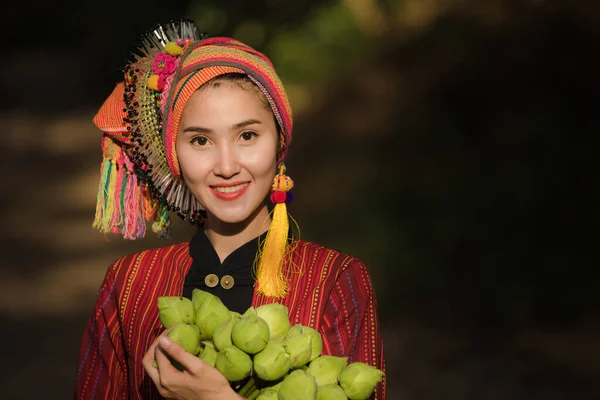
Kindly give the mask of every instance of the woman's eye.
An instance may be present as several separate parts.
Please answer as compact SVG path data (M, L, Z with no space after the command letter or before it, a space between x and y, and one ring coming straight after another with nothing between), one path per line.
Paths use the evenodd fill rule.
M201 146L203 146L207 144L208 143L208 139L206 137L202 136L197 136L199 137L194 137L191 142L193 144L197 144Z
M254 132L250 131L246 131L242 133L240 137L245 141L249 141L253 139L253 138L258 135Z

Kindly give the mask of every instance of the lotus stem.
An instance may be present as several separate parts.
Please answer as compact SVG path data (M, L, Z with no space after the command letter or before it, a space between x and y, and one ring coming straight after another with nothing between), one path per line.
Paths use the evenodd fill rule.
M254 400L259 396L260 392L260 390L256 389L247 397L247 400Z
M245 396L250 393L251 389L252 389L255 387L255 383L254 378L251 377L243 387L239 390L238 394L243 397L247 397Z

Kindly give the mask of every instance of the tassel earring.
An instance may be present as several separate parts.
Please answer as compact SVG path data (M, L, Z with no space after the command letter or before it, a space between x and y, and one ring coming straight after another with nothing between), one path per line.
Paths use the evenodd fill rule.
M257 281L258 285L257 292L269 297L282 298L286 296L290 289L284 276L282 271L284 258L286 253L289 225L286 203L293 201L293 194L291 191L294 185L294 181L285 174L285 166L280 164L279 169L279 173L275 176L272 188L270 199L275 205L272 214L272 220L259 257L257 272Z

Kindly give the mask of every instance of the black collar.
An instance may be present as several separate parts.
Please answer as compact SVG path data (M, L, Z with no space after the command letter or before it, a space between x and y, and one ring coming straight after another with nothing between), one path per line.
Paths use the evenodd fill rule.
M190 242L189 247L190 255L194 261L194 264L201 263L203 272L206 274L213 273L221 274L224 272L231 272L251 267L255 259L258 249L258 244L266 238L267 232L247 242L228 255L222 264L212 244L206 235L203 229L199 228Z
M249 241L234 251L221 263L214 248L204 232L204 230L200 228L189 243L189 253L193 260L192 265L186 276L182 295L191 299L194 288L210 292L220 298L223 303L231 310L243 313L251 306L255 281L252 267L258 250L258 244L266 238L266 232L262 235ZM220 284L223 278L233 277L234 284L232 288L227 289ZM217 281L214 281L212 286L207 286L207 275L216 275Z

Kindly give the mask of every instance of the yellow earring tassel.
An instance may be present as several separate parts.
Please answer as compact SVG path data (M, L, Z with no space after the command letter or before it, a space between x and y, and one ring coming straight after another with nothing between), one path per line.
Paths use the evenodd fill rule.
M286 296L290 289L282 270L287 247L289 224L286 203L285 203L287 192L293 188L293 181L284 174L286 167L282 164L279 168L279 174L275 177L273 185L273 193L270 198L276 203L272 215L272 221L260 253L257 270L257 281L258 285L257 292L268 297L283 298Z

